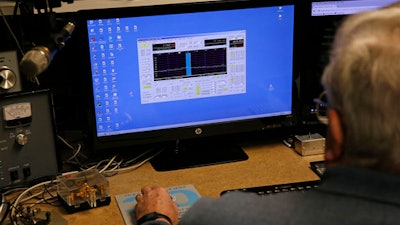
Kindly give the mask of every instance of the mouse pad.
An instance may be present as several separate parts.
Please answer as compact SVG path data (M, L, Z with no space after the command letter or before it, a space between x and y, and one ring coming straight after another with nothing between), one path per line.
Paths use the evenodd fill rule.
M185 185L170 187L167 188L172 198L178 206L179 210L179 219L200 197L200 195L193 185L189 184ZM135 196L141 192L134 192L132 193L121 194L115 196L117 203L126 225L136 225L136 221L134 209L136 203Z

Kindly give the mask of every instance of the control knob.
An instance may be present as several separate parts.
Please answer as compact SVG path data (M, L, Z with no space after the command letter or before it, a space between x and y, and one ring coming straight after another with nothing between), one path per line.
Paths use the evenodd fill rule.
M28 137L26 135L22 134L18 134L16 137L16 141L19 145L24 146L26 143L27 145L28 139Z
M11 89L15 85L17 81L17 77L15 73L9 68L6 66L0 66L0 88L6 90Z

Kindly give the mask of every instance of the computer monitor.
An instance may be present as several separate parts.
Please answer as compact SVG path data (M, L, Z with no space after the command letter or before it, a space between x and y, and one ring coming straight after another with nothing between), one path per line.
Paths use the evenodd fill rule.
M335 32L342 21L346 16L353 14L371 10L386 6L398 0L348 0L344 1L308 0L300 2L297 6L303 13L298 17L302 17L301 22L297 23L298 29L302 31L303 35L297 39L301 43L299 53L304 57L299 57L300 89L300 97L302 124L315 124L319 123L315 115L316 109L313 99L318 97L323 90L320 80L324 69L329 60L329 53Z
M340 1L311 1L311 16L332 16L349 15L372 10L383 7L398 1L399 0L342 0Z
M167 149L156 159L152 160L153 166L158 170L177 169L247 159L247 156L240 147L229 147L228 143L222 143L228 135L256 131L284 126L293 120L294 28L295 7L292 1L277 1L240 0L236 1L222 1L202 2L80 11L86 27L87 46L84 50L88 54L88 74L91 78L90 108L93 134L91 138L92 147L96 150L129 147L159 143L163 146L171 145L171 150Z

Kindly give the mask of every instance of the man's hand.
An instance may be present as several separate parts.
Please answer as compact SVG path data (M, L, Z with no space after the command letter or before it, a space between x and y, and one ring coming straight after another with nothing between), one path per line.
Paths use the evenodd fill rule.
M178 208L174 201L171 198L171 197L166 189L160 186L146 186L141 189L141 193L136 196L137 203L135 208L137 220L149 213L155 212L163 214L169 217L174 225L178 224ZM163 220L169 222L165 219L159 217L159 220Z

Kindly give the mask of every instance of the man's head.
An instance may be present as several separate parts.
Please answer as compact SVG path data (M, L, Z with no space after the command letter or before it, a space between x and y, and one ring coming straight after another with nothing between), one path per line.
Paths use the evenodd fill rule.
M390 171L400 173L400 2L389 7L375 11L349 16L337 31L333 45L330 62L325 69L322 79L322 83L326 91L331 109L328 114L329 118L326 159L327 163L341 163Z

